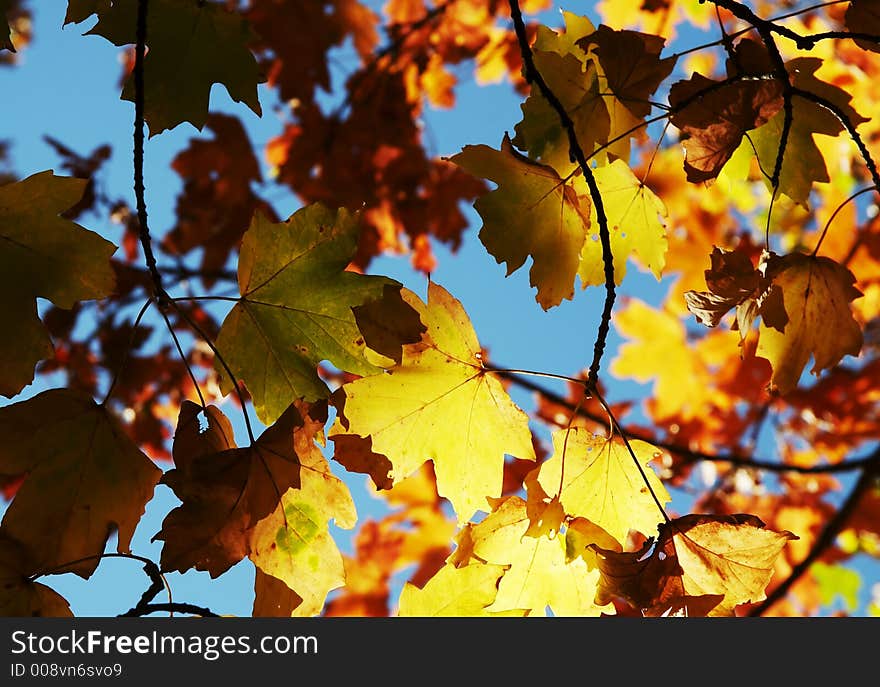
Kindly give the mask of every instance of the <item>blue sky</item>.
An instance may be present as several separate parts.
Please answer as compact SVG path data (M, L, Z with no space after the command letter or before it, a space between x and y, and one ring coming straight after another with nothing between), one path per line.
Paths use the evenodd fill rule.
M61 29L66 2L33 2L35 39L22 53L19 67L0 69L0 90L15 97L7 100L0 139L11 139L13 167L21 177L58 166L58 157L42 139L47 133L83 155L108 142L114 151L102 177L110 195L127 198L133 207L131 156L133 105L119 99L120 50L100 37L81 35L95 20ZM505 279L505 268L488 255L477 238L479 217L468 207L472 226L456 256L438 246L439 267L431 277L462 301L481 340L497 364L572 375L588 364L605 293L600 288L577 292L575 298L545 313L535 301L526 267ZM479 88L461 71L462 82L457 91L458 106L450 110L428 110L425 115L426 140L432 153L445 156L457 153L463 145L484 143L497 148L505 131L511 132L520 118L520 99L507 84ZM136 603L147 583L136 562L108 558L88 582L69 574L45 580L68 599L77 615L116 615ZM145 170L150 226L157 237L173 225L175 200L181 184L168 163L199 132L187 123L147 141ZM247 560L212 582L205 572L167 575L176 600L205 605L222 614L250 615L252 600L253 567ZM232 102L222 87L213 88L211 110L233 113L241 119L258 148L282 130L282 123L270 106L275 98L264 86L259 91L264 114L260 119L244 106ZM161 545L149 540L160 529L162 517L178 502L168 489L160 486L136 532L132 552L158 560ZM375 260L370 271L395 277L424 298L426 278L412 271L407 257L385 257ZM622 292L658 304L668 286L630 265ZM370 496L362 476L335 471L351 488L361 519L383 514L381 504ZM120 230L100 217L86 216L79 222L119 244ZM645 396L650 386L616 380L609 391L612 398ZM294 196L275 189L269 194L280 216L286 217L299 207ZM511 395L525 409L535 406L531 395L514 388ZM605 361L606 369L620 341L612 329ZM333 530L341 549L350 552L350 533ZM45 388L45 381L28 386L16 400L30 397ZM240 442L245 435L239 413L230 412ZM339 62L345 64L351 53L342 50ZM567 9L580 10L581 3L562 4ZM550 23L557 24L555 11L546 15ZM682 496L673 506L686 510ZM547 386L562 391L563 387L547 381Z

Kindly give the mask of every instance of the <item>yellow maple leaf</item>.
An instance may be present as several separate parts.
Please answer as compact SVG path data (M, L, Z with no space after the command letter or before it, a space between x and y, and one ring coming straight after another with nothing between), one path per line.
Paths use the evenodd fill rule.
M461 523L466 522L476 510L488 510L486 497L500 497L505 453L529 460L536 460L526 414L513 403L497 379L483 367L479 342L461 303L440 286L430 282L426 306L412 292L402 291L403 298L417 310L428 329L421 343L404 345L401 363L382 373L344 384L336 401L341 416L331 431L331 436L350 434L372 438L372 451L387 456L393 466L391 477L395 483L416 471L427 460L433 460L439 493L450 500Z
M645 441L633 440L629 442L641 464L646 466L645 472L650 488L646 484L626 447L622 441L594 435L585 428L573 428L569 430L559 430L553 433L554 455L540 466L539 483L548 494L558 494L566 515L586 518L602 528L623 544L630 528L649 536L656 533L657 524L664 519L651 494L651 489L662 504L671 498L648 464L660 451Z
M485 609L491 612L521 610L528 611L528 615L545 615L548 605L555 616L596 616L612 610L610 606L604 608L594 603L599 577L599 570L589 570L583 558L576 557L566 561L566 537L557 535L533 537L525 534L530 526L526 501L518 497L510 497L496 504L495 510L481 522L462 531L459 541L460 552L456 552L451 560L459 561L467 555L468 559L492 564L509 566L499 583L495 601Z
M863 294L854 287L855 278L848 269L829 258L791 254L780 259L779 266L774 269L773 284L781 289L788 321L781 331L762 322L756 355L770 361L773 371L769 389L784 394L795 388L802 371L812 355L814 362L811 372L816 374L837 364L845 354L858 356L862 345L862 331L852 314L849 303Z
M709 356L716 340L729 339L727 349L736 355L738 334L727 331L713 331L698 342L696 347L687 342L685 327L677 316L663 310L655 309L640 301L634 299L616 313L613 320L616 328L621 335L631 340L620 347L619 353L610 366L611 373L620 378L633 378L640 382L654 381L651 410L654 420L679 415L684 419L704 417L715 407L727 407L729 399L715 392L712 382L714 376L709 363L719 364Z
M607 218L613 256L615 281L619 286L626 273L626 262L630 255L637 255L641 263L650 270L659 281L665 262L665 254L668 246L664 224L661 218L667 215L665 205L652 191L639 180L623 160L615 160L611 164L595 169L595 176L602 198ZM587 237L582 248L578 273L583 286L603 284L605 279L601 245L598 235L598 223L593 223L593 235Z
M505 566L486 564L473 564L459 569L448 563L436 573L421 590L410 582L405 585L400 596L398 615L402 617L437 617L488 616L497 615L487 611L486 607L492 604L498 591L497 587L499 578L504 574Z

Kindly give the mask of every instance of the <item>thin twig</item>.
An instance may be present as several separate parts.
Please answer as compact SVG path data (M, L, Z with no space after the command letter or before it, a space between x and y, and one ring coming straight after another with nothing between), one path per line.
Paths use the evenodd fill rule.
M808 466L782 463L744 455L721 453L712 453L691 449L673 442L660 440L637 429L625 426L621 429L631 438L646 441L658 448L677 455L686 461L695 462L703 461L724 462L739 467L753 468L775 473L783 473L790 472L802 474L832 474L850 472L862 469L873 460L871 455L839 463ZM516 375L498 371L498 375L520 387L538 393L548 401L572 411L576 408L576 404L566 398L527 379ZM576 414L598 424L604 424L606 419L595 414L584 408L580 408Z
M172 613L177 612L204 617L222 617L207 608L188 603L178 602L172 602L168 603L161 603L147 604L143 606L137 606L118 617L141 617L158 612L168 612Z
M211 349L216 359L218 360L225 371L234 387L235 391L240 403L246 428L251 445L255 444L256 440L247 410L245 399L238 380L213 342L210 338L198 324L187 315L183 309L179 307L175 301L171 300L170 302L178 313Z
M142 307L133 323L132 330L126 350L118 368L115 373L104 397L100 405L106 405L121 376L130 355L139 326L141 320L149 307L153 303L152 298L148 298Z
M836 537L843 528L858 505L861 498L873 484L880 472L880 448L877 448L868 458L861 475L846 500L826 525L816 540L807 556L794 567L786 579L782 582L768 595L764 601L749 612L749 616L761 616L788 593L791 588L820 556L833 544Z
M612 411L609 405L598 391L595 388L592 392L607 414L614 428L621 437L625 446L638 470L643 481L664 519L666 523L672 522L655 492L639 459L636 455L629 441L627 434L621 426Z

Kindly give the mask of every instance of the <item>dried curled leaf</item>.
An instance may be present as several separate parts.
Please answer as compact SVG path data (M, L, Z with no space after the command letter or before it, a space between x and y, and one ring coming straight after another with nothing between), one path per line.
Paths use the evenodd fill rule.
M685 165L688 181L696 183L715 179L740 144L745 133L766 123L783 107L782 85L772 80L724 82L713 81L699 74L694 74L689 80L674 83L670 91L669 102L674 111L670 121L686 135L683 144L686 154Z
M608 602L615 597L621 597L648 615L681 614L683 610L689 615L733 615L736 605L760 601L765 598L765 589L773 574L773 564L787 542L798 538L789 531L777 532L766 529L763 522L754 516L742 515L719 516L694 514L682 517L660 526L658 541L649 540L641 551L621 553L593 547L597 554L601 577L597 598L598 603Z

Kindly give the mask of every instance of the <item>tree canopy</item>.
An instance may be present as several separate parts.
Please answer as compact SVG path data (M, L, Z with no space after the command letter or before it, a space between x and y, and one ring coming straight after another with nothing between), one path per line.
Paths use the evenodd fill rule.
M0 339L0 484L5 502L0 533L0 615L70 615L69 603L52 588L53 575L72 572L88 580L107 557L134 559L148 576L148 592L125 615L179 612L205 616L226 612L163 596L165 574L195 570L216 578L247 558L254 567L253 616L684 616L880 614L876 559L880 554L880 123L875 116L880 65L880 13L872 0L815 3L724 0L604 0L589 8L542 0L68 0L64 26L118 47L124 68L116 88L133 112L132 153L46 137L64 174L12 162L17 131L0 130L0 276L7 331ZM435 278L439 260L453 262L469 236L482 245L483 266L468 276L475 285L526 272L534 298L510 303L538 323L559 307L576 307L589 335L566 338L581 364L528 369L493 352L524 325L514 315L503 329L482 331L455 290ZM506 85L522 103L515 128L437 155L426 122L433 112L488 108L462 94L466 83ZM180 126L194 135L170 162L179 184L172 226L154 226L144 162L156 142ZM0 0L0 70L22 69L32 41L29 0ZM178 498L151 539L162 544L156 561L131 545L148 503L160 489ZM131 177L132 197L118 198L102 180L110 166ZM362 516L352 474L382 503L380 516ZM269 141L256 141L244 116L278 119ZM407 262L412 280L382 275L379 258ZM216 109L217 93L224 88L240 113Z

